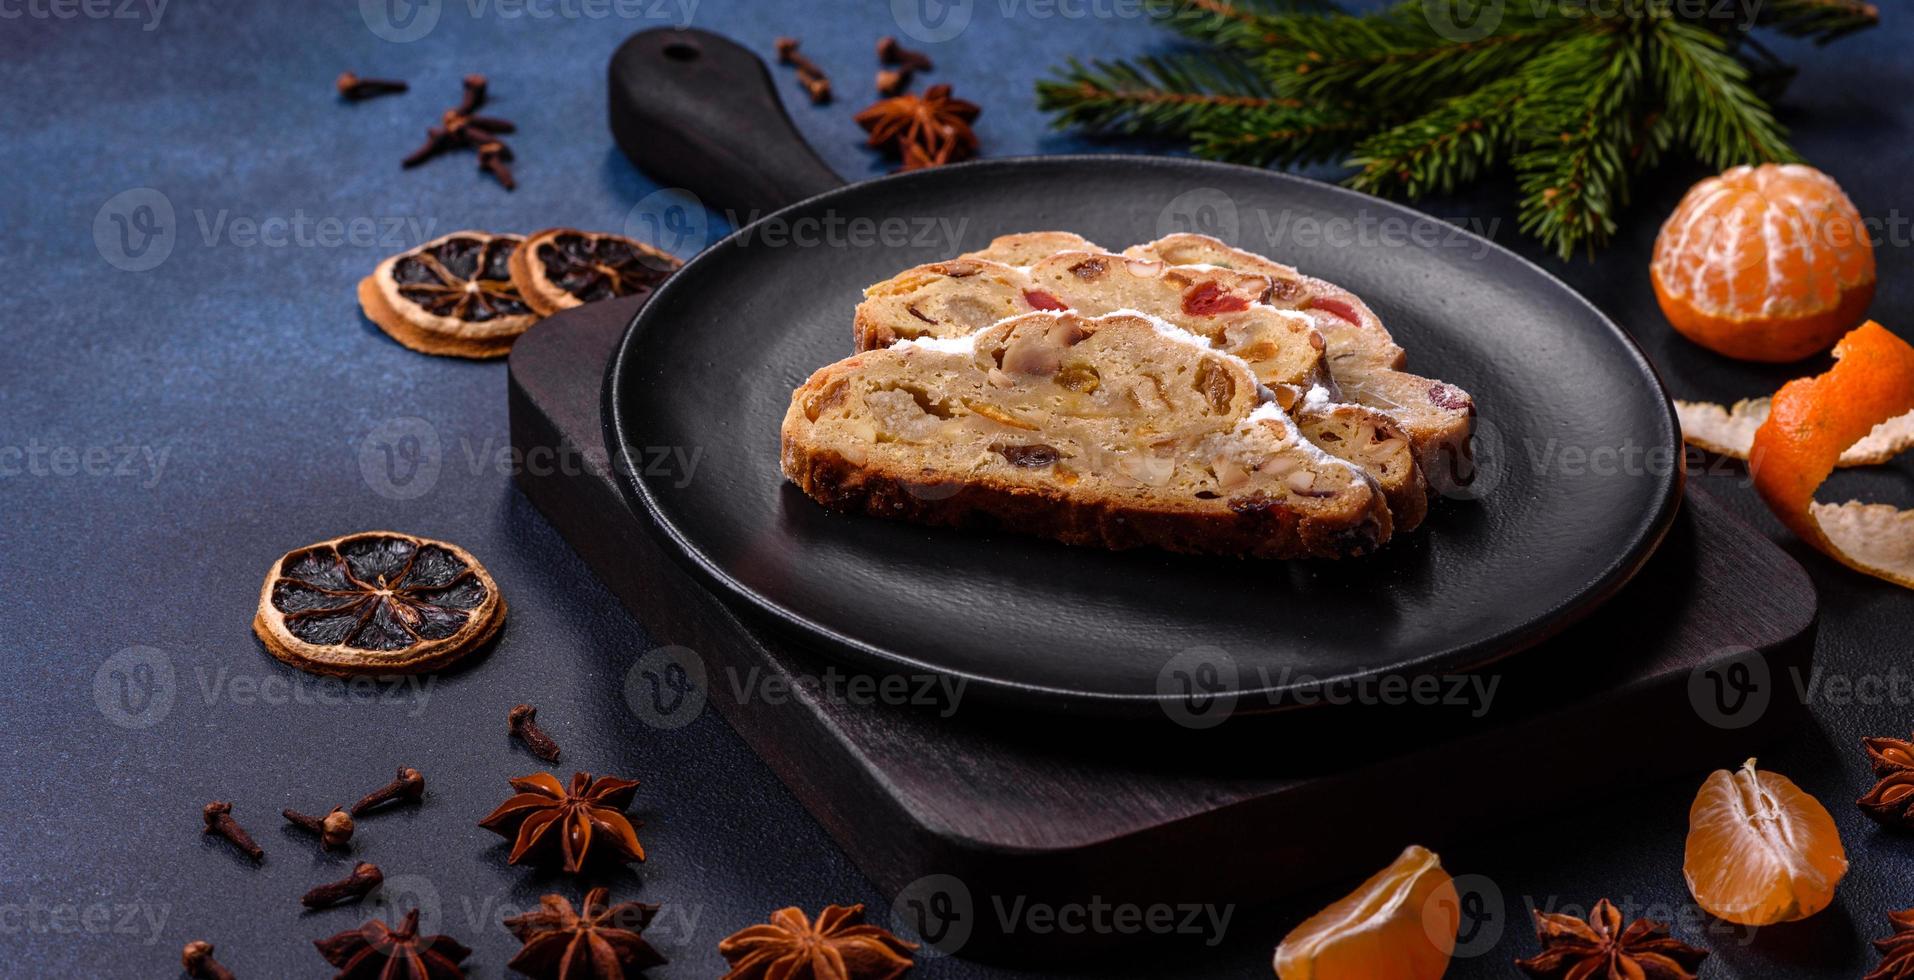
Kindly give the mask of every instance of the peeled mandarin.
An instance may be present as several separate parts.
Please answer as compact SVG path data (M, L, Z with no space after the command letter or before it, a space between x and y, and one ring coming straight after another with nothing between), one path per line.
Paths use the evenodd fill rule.
M1368 980L1385 977L1395 980L1439 980L1450 963L1460 914L1458 898L1450 876L1441 868L1438 856L1422 847L1411 845L1392 863L1353 891L1300 924L1285 937L1275 952L1274 967L1280 980Z
M1659 232L1650 266L1651 280L1662 310L1676 330L1693 342L1733 358L1770 362L1791 362L1821 351L1862 320L1872 298L1876 279L1872 241L1857 210L1833 179L1813 168L1796 164L1735 167L1692 187Z
M1761 926L1807 918L1829 905L1848 865L1835 823L1826 808L1784 776L1757 770L1751 758L1737 771L1718 770L1707 778L1691 806L1683 869L1691 893L1701 908L1721 919L1742 925Z

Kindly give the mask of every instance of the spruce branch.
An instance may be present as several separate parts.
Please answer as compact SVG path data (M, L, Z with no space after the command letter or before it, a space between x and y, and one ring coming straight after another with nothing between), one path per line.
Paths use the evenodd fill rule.
M1244 63L1228 56L1144 57L1129 61L1079 63L1073 59L1057 78L1040 81L1037 87L1038 108L1057 113L1055 125L1138 135L1192 137L1200 126L1215 126L1233 116L1254 112L1302 108L1300 101L1272 96L1266 83Z
M1449 193L1500 162L1510 145L1515 115L1526 95L1526 83L1520 75L1510 75L1468 94L1452 97L1427 114L1370 136L1357 145L1347 164L1360 169L1348 182L1350 186L1367 192L1417 197L1430 193Z
M1215 124L1196 132L1194 149L1200 156L1219 160L1261 166L1273 164L1296 165L1332 160L1341 155L1349 145L1389 123L1389 117L1308 108L1255 111L1215 120Z
M1632 109L1644 76L1640 46L1630 30L1612 29L1584 34L1565 42L1523 72L1526 93L1518 137L1526 148L1513 159L1522 196L1518 225L1568 259L1579 243L1604 244L1616 228L1614 214L1627 199L1628 153L1636 127Z
M1852 32L1876 26L1879 22L1879 13L1874 4L1856 0L1755 0L1755 25L1795 36L1812 38L1817 44L1826 44Z
M1187 139L1202 156L1261 165L1339 160L1354 169L1345 181L1360 190L1411 197L1452 192L1505 166L1516 171L1522 227L1565 256L1611 237L1633 181L1678 148L1715 167L1797 159L1769 106L1794 72L1752 34L1757 27L1824 42L1876 24L1879 12L1865 0L1735 0L1727 11L1712 2L1704 10L1672 0L1622 0L1594 7L1575 0L1399 0L1377 13L1347 15L1331 0L1145 0L1167 26L1206 45L1207 54L1070 65L1038 86L1039 103L1061 125Z
M1650 44L1658 85L1670 111L1683 119L1687 145L1699 159L1719 169L1738 164L1793 161L1800 159L1786 143L1785 132L1762 100L1749 88L1747 68L1728 53L1726 41L1700 28L1671 18L1654 21Z
M1308 13L1324 14L1341 12L1334 0L1155 0L1149 8L1163 23L1192 40L1251 52L1263 50L1281 40L1279 16L1283 14Z
M1412 0L1388 12L1367 17L1299 15L1281 18L1287 42L1265 52L1256 62L1284 93L1306 98L1352 98L1386 100L1409 106L1425 105L1469 90L1514 70L1537 55L1552 41L1575 30L1573 20L1525 17L1526 4L1514 3L1488 36L1462 42L1446 36L1449 9L1460 0Z

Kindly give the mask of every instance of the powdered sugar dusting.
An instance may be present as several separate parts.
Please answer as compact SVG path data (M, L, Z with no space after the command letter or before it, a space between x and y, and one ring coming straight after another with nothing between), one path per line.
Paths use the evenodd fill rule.
M977 333L958 337L944 338L925 337L900 340L893 344L890 349L895 350L910 348L916 348L935 352L970 355L975 353Z

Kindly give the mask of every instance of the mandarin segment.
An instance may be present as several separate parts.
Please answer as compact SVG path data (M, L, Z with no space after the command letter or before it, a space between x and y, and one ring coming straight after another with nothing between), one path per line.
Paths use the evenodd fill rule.
M1847 859L1831 814L1816 800L1781 774L1757 770L1752 758L1736 771L1718 770L1707 778L1691 806L1683 869L1691 894L1703 909L1725 921L1759 927L1806 918L1827 907L1847 869Z
M1852 203L1832 179L1814 168L1796 164L1736 167L1693 186L1661 229L1649 270L1659 305L1677 331L1698 344L1733 358L1777 362L1795 361L1825 348L1864 315L1875 290L1875 262L1867 228Z
M1453 951L1460 910L1456 891L1437 854L1412 844L1393 862L1350 893L1303 922L1285 937L1273 956L1275 972L1281 980L1366 980L1385 976L1397 980L1438 980L1447 970Z

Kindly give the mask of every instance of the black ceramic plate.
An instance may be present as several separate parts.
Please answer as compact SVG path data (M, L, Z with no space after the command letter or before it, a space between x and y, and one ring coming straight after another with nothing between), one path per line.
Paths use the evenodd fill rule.
M925 217L963 227L961 238L900 247L772 244L733 236L696 258L654 297L632 325L607 382L614 444L643 451L626 466L636 501L712 585L812 637L822 649L913 670L931 669L1057 699L1157 699L1164 665L1194 647L1223 650L1248 691L1388 671L1452 669L1477 664L1541 640L1612 593L1645 559L1674 513L1676 430L1666 397L1647 362L1623 333L1564 285L1513 254L1459 235L1433 247L1379 240L1315 248L1254 240L1265 214L1297 228L1429 223L1405 210L1326 185L1250 169L1162 159L1089 157L989 162L886 179L828 193L770 218L768 227L849 227ZM1424 526L1370 558L1337 563L1207 561L1152 552L1105 553L1004 534L979 535L825 512L779 476L778 429L792 390L814 370L850 353L851 315L863 288L911 265L981 246L998 233L1059 227L1113 248L1155 238L1180 205L1199 198L1236 209L1236 242L1348 287L1370 302L1411 355L1411 367L1472 391L1479 407L1481 471L1462 499L1444 500ZM655 446L682 451L696 466L649 466Z
M978 690L1060 708L1152 711L1181 692L1171 664L1233 664L1240 712L1280 702L1284 693L1378 674L1466 669L1538 643L1612 595L1648 557L1673 518L1681 485L1677 429L1667 397L1647 360L1621 330L1561 282L1512 253L1397 206L1339 188L1267 171L1178 159L1094 156L988 161L894 176L827 192L779 212L710 248L677 273L634 319L605 382L608 441L623 450L628 496L693 570L721 595L806 639L824 654L894 669L964 676ZM1339 562L1205 560L1146 550L1107 554L1004 533L976 534L827 512L780 477L777 433L792 390L816 369L851 353L851 318L862 289L909 266L980 247L997 234L1062 228L1117 249L1176 230L1205 230L1349 288L1368 301L1410 354L1410 369L1459 384L1474 395L1479 411L1476 482L1438 502L1424 526L1370 557ZM696 466L654 464L663 448Z

